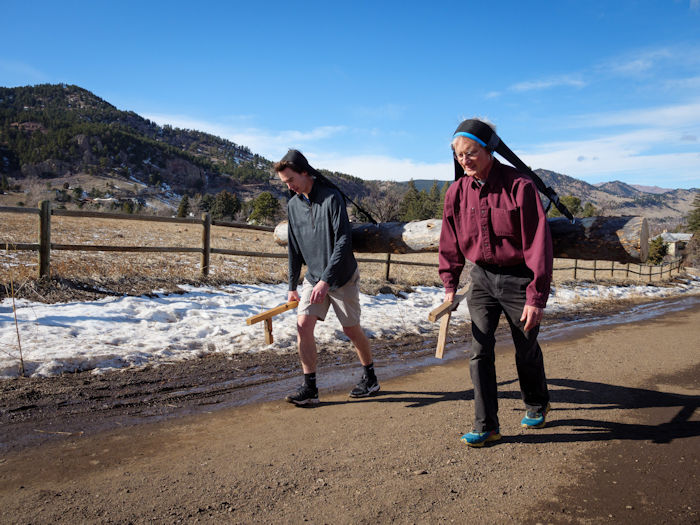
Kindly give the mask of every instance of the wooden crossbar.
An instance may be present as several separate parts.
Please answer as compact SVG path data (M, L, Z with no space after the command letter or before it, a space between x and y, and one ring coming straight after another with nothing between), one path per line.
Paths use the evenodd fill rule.
M440 319L440 326L435 357L441 359L443 358L444 351L447 339L447 335L452 311L457 308L460 302L466 298L467 293L469 286L465 286L456 293L453 302L446 301L429 313L428 317L429 321L434 322Z
M259 314L250 317L246 319L246 324L250 325L269 319L290 309L296 308L298 305L298 301L294 300L265 311Z
M272 317L294 308L298 307L298 301L293 300L253 316L246 319L246 324L251 325L259 322L264 321L265 344L272 344L274 340L272 333Z

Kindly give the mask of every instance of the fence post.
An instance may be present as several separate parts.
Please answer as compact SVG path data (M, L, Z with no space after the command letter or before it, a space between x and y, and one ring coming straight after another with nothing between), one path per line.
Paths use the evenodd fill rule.
M614 277L614 271L615 261L611 261L611 278Z
M626 265L626 277L624 278L628 279L629 277L629 273L630 265L629 261Z
M50 262L51 240L50 230L51 214L51 208L50 201L46 200L40 202L40 211L39 240L38 238L39 246L39 278L46 277L50 277Z
M573 277L575 281L577 278L577 265L578 259L574 259L574 272Z
M596 276L597 260L594 259L593 262L593 277L594 283L596 280Z
M210 266L211 242L211 217L209 213L202 214L203 229L202 234L202 246L201 269L201 273L202 277L208 277Z
M389 282L390 269L390 265L391 253L387 253L386 263L385 268L385 281Z
M648 267L649 269L648 282L652 282L652 267L650 264Z

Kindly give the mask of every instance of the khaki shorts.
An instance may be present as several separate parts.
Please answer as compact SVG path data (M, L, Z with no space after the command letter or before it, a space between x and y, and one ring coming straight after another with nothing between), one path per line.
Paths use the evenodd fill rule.
M297 315L313 315L323 322L331 304L338 319L343 327L351 327L360 324L360 317L361 311L359 299L359 270L356 270L355 274L346 284L339 288L328 292L323 302L314 304L310 303L310 297L313 287L310 282L304 279L300 295L300 299L297 311Z

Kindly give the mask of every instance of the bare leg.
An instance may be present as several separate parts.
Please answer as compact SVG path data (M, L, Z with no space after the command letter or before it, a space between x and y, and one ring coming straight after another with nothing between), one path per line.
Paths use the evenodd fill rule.
M317 364L317 349L314 336L315 325L318 318L312 315L299 315L297 318L298 348L302 369L304 374L315 373Z
M357 354L362 365L365 366L372 363L372 357L370 343L360 324L350 327L343 327L344 333L348 336L355 347Z

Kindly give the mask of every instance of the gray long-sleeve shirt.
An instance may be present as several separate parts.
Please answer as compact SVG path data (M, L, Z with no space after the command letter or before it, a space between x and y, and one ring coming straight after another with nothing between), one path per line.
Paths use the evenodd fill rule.
M288 233L289 289L296 290L303 263L307 265L306 279L315 286L321 280L328 283L331 289L338 289L350 280L357 268L357 264L352 251L352 234L344 199L339 191L315 181L309 194L309 200L298 194L291 198L288 204L288 216L289 220Z

